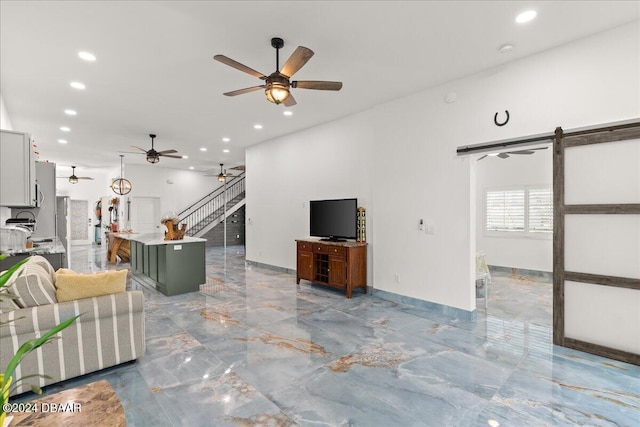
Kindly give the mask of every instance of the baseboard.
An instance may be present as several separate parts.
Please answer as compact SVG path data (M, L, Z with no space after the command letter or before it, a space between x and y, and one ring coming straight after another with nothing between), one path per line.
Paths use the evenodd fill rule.
M382 299L390 301L409 305L423 309L437 312L453 319L459 319L467 321L472 321L477 319L477 310L469 311L441 304L401 295L382 290L370 288L373 296Z
M537 281L543 281L546 283L553 283L553 273L551 272L508 267L500 266L488 265L491 274L495 274L500 273L506 275L516 274L522 276L531 278Z
M281 272L279 273L295 274L297 270L293 269L290 269L283 267L276 266L268 264L262 263L256 261L246 260L246 264L250 265L267 269L274 271Z

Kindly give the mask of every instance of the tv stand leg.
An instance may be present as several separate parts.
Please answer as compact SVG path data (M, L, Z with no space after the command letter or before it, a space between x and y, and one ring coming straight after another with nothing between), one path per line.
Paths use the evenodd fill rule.
M296 279L296 284L300 285L298 284L300 284L300 279L298 276Z

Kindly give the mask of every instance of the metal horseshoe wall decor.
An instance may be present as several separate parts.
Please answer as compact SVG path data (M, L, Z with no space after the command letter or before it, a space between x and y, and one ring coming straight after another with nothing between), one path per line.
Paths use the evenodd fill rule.
M500 123L499 123L497 119L498 117L498 112L495 113L494 117L494 121L495 125L500 127L506 125L508 122L510 118L510 116L508 110L505 110L506 115L506 119L504 122Z

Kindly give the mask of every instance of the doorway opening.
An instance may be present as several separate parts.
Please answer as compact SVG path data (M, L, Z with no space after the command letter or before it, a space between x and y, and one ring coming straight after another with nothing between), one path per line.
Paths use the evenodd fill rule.
M553 160L551 145L546 144L478 154L470 158L475 167L476 233L475 237L476 267L476 307L480 315L542 326L551 330L553 321Z

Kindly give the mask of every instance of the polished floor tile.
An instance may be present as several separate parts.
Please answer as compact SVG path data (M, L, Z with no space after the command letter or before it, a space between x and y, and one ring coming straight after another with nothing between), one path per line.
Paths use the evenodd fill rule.
M541 279L497 272L489 288L489 309L480 298L476 321L454 319L426 309L388 301L360 293L347 300L341 292L304 282L297 286L293 275L245 263L243 247L207 248L207 281L198 292L167 297L133 279L129 288L144 291L147 351L139 360L48 387L45 394L107 378L121 398L129 426L466 426L640 426L640 367L552 345L550 284ZM80 246L72 248L72 269L82 272L127 268L128 264L108 265L103 247ZM17 401L33 399L29 394L16 397Z

